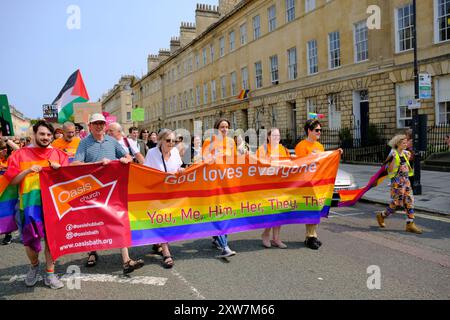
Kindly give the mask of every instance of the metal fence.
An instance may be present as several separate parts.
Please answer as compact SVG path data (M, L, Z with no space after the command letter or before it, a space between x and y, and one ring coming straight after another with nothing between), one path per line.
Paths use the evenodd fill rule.
M404 132L404 130L390 127L382 123L372 123L365 127L322 128L322 132L320 141L324 146L326 150L331 150L339 148L345 149L341 160L345 162L381 163L386 159L391 149L387 143L395 134ZM450 135L450 125L446 124L431 126L427 128L427 150L422 153L422 158L425 159L434 153L448 151L449 148L445 141L446 135ZM303 129L296 131L288 129L280 130L283 145L289 148L294 148L299 141L305 137Z

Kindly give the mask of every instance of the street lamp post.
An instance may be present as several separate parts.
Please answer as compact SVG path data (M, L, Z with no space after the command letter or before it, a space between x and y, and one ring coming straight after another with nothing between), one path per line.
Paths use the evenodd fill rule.
M414 176L413 191L414 195L422 195L421 174L421 155L419 150L420 142L420 136L421 132L420 128L421 122L419 121L419 117L418 108L414 108L412 111L412 126L414 143L413 147L414 151ZM412 35L413 39L414 59L414 84L415 100L418 101L419 97L419 77L418 70L417 47L416 20L416 0L413 0L413 26Z

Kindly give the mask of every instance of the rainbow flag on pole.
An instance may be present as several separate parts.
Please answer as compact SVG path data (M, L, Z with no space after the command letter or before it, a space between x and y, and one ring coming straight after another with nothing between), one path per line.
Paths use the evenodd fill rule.
M240 100L244 100L248 98L248 94L250 90L246 89L246 90L243 89L238 96L239 101Z
M88 101L89 97L84 84L81 74L80 70L77 70L71 75L62 89L58 95L55 99L52 104L57 105L58 113L58 122L63 123L67 121L73 121L73 103L83 103Z

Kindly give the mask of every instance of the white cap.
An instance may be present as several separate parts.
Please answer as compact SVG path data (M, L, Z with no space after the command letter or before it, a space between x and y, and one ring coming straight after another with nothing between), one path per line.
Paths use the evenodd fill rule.
M106 119L105 118L102 114L97 113L90 115L89 123L97 122L98 121L102 121L106 123Z

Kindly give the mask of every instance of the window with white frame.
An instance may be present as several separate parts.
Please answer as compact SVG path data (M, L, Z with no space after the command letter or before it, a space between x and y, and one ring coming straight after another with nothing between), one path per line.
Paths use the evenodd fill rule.
M189 105L188 96L188 92L186 91L184 91L184 107L187 109Z
M222 99L225 99L226 97L226 76L222 76L221 79L221 95Z
M340 36L339 32L331 32L333 33L329 33L329 68L332 69L340 67L341 64L340 59Z
M230 52L234 50L235 48L235 32L233 31L232 30L229 34L229 48Z
M318 72L318 56L317 41L315 40L309 40L307 44L307 56L308 70L308 74L314 74Z
M216 91L216 80L212 80L211 83L211 101L214 102L215 102L217 98Z
M249 68L245 67L241 69L242 85L242 89L247 90L245 89L249 89L248 71L248 69Z
M203 65L206 65L207 63L207 51L206 46L205 49L204 47L202 51L203 61Z
M199 69L200 65L200 58L198 53L195 54L195 59L196 69Z
M278 83L279 79L279 73L278 60L278 56L276 55L270 57L271 78L271 83L274 84Z
M450 124L450 76L445 76L447 77L442 77L436 80L436 120L436 124Z
M368 29L366 21L362 21L360 22L355 24L354 27L354 39L355 61L358 62L364 61L368 60Z
M256 15L258 16L253 17L252 22L253 20L253 39L256 40L259 38L260 38L261 34L260 16L261 15Z
M276 28L276 5L272 5L272 6L268 8L268 31L271 32L275 30Z
M397 30L396 35L396 51L401 52L409 50L413 48L413 7L412 3L403 7L396 9L396 26Z
M290 22L294 20L295 18L295 0L287 0L285 1L286 5L286 22Z
M240 43L241 45L245 45L247 42L247 24L245 23L240 26Z
M255 82L256 88L261 88L263 85L263 78L262 69L262 65L261 61L259 61L255 63Z
M231 95L233 96L237 95L237 76L236 72L232 72L231 75Z
M201 103L201 89L199 85L197 85L196 90L196 103L198 107Z
M313 113L318 114L318 108L317 97L311 97L306 99L307 113L307 119L311 119L310 113Z
M450 40L450 0L434 0L435 10L435 42L441 42L445 41Z
M341 127L341 115L340 102L340 98L338 93L334 93L327 96L328 100L329 110L329 128L336 129Z
M208 103L208 85L206 82L203 86L203 103L206 104Z
M292 48L287 51L288 61L288 78L289 80L293 80L297 78L297 52L295 47L293 48Z
M409 82L407 83L396 84L397 106L397 127L400 128L410 127L412 123L412 110L408 109L408 101L415 99L414 88L414 82Z
M222 37L219 39L220 51L220 57L223 57L225 53L225 39L226 38Z
M316 4L315 0L305 0L305 12L308 12L314 10L316 6Z
M214 62L214 56L215 54L214 49L214 45L212 44L211 43L209 48L210 50L210 56L211 62Z

